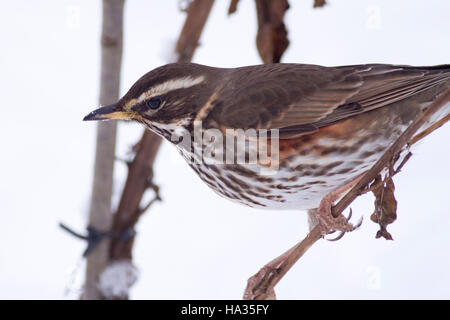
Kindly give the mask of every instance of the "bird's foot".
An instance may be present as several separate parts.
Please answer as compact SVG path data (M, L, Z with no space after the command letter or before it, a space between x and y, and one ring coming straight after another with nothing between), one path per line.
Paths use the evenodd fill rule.
M261 299L266 300L276 300L276 296L275 292L273 288L269 288L265 291L263 296L255 292L255 289L261 285L262 281L272 273L278 270L268 264L259 270L256 274L249 278L247 282L247 286L244 293L243 300L257 300Z
M294 248L291 248L280 256L274 259L268 263L247 281L247 286L244 293L243 300L275 300L276 296L275 292L273 288L264 284L264 282L268 280L273 276L279 272L281 266L290 256L294 250Z
M333 241L339 240L345 233L353 231L361 226L362 222L362 218L354 225L348 221L350 221L352 214L351 208L348 218L342 214L340 214L336 217L332 215L332 207L335 201L336 201L359 181L360 177L340 187L326 195L321 201L319 208L315 210L316 218L321 231L322 235L326 235L332 233L336 231L340 231L339 236L333 239L328 240Z
M345 233L353 231L360 227L363 221L362 217L355 225L349 222L351 218L352 214L351 208L348 218L341 214L335 218L331 213L331 207L323 213L318 213L318 217L319 225L321 232L323 236L330 234L336 231L340 231L340 233L337 237L330 239L326 240L332 241L336 241L342 238Z

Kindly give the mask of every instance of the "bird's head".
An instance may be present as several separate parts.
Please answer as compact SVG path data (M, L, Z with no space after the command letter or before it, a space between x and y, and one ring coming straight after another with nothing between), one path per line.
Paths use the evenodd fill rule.
M174 63L157 68L149 72L140 78L118 102L97 109L88 114L83 120L107 120L111 119L134 120L142 123L157 133L162 134L160 128L169 125L186 124L193 120L198 112L214 91L218 73L220 69L189 63Z

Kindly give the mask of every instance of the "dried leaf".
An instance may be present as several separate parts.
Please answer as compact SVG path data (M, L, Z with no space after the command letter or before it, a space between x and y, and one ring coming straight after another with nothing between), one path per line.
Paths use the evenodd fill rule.
M326 1L324 0L314 0L313 8L322 7L326 5Z
M237 7L239 0L231 0L230 3L228 11L228 15L230 15L236 12L237 11Z
M387 230L387 225L392 223L396 220L397 216L397 202L394 195L395 187L394 183L391 177L388 177L386 180L382 181L380 174L374 181L371 186L373 189L372 191L375 197L375 211L371 216L371 220L379 224L380 228L376 235L376 239L382 237L388 240L393 240L392 236Z

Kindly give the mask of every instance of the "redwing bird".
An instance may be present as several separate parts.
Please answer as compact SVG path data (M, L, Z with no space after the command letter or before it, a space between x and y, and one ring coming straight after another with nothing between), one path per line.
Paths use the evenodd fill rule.
M84 120L124 119L137 121L174 144L180 141L179 136L187 132L190 136L189 143L177 143L177 147L203 181L221 195L234 201L253 207L273 209L308 209L309 213L316 216L323 234L336 230L351 231L355 227L342 215L336 218L331 215L331 205L357 182L359 177L370 168L424 108L450 87L450 65L418 67L376 64L330 67L300 64L271 64L232 68L217 68L189 63L166 64L142 76L118 102L98 109L87 115ZM241 129L276 130L278 147L275 151L277 158L277 171L271 175L265 174L260 170L268 163L215 163L192 160L196 123L201 123L201 133L213 128L227 136L228 129ZM449 102L431 122L441 119L450 113ZM273 146L273 136L269 135L267 146ZM201 141L200 148L206 147Z

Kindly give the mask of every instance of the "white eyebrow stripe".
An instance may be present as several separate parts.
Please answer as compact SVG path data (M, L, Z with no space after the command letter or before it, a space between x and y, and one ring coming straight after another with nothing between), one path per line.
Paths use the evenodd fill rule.
M201 83L205 80L205 76L200 76L195 78L189 77L185 77L166 81L151 88L145 92L140 95L137 100L137 104L151 97L161 95L173 90L188 88L196 85Z

